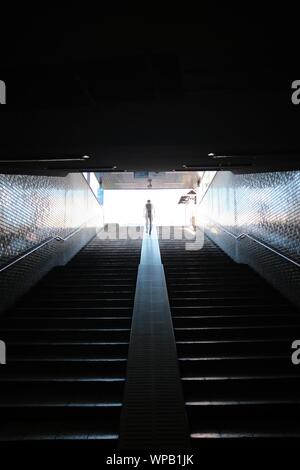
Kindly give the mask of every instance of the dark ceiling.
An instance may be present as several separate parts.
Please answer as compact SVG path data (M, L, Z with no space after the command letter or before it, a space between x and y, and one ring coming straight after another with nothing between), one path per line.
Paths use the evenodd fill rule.
M271 13L265 14L258 10L217 8L213 11L191 11L176 17L161 15L138 15L84 12L59 9L33 13L8 20L2 35L0 78L7 83L7 104L0 106L0 171L79 170L145 170L156 171L215 168L236 168L242 171L254 171L258 169L299 168L300 142L299 133L300 107L291 103L291 82L300 77L297 43L297 20L291 13L287 16L273 6ZM66 161L30 162L26 160L56 160L62 158ZM207 155L211 153L231 158L214 158ZM80 159L87 154L90 159Z

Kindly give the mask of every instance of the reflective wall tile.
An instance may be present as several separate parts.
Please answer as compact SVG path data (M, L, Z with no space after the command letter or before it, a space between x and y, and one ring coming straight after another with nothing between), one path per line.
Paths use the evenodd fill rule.
M300 171L288 171L286 172L276 172L256 173L240 175L229 172L218 172L200 204L198 217L208 217L216 222L235 235L246 233L252 236L300 264ZM261 247L254 247L244 240L236 242L222 231L216 230L211 232L212 222L206 224L211 226L208 233L232 258L237 259L237 250L239 254L239 260L249 264L267 279L291 297L298 299L298 290L300 286L299 268L294 265L278 260L278 256L270 253ZM284 270L278 277L278 269Z
M86 181L80 172L63 177L34 176L20 175L0 175L0 267L32 247L51 237L58 235L63 237L79 226L96 213L101 217L101 209Z

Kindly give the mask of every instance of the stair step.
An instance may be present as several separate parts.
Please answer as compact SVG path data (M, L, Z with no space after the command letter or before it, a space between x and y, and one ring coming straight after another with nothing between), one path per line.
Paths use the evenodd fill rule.
M226 339L231 341L241 339L268 339L273 337L278 338L279 334L283 339L292 340L298 334L300 338L300 329L299 325L273 325L261 326L249 325L245 326L201 327L200 328L194 327L188 327L174 328L176 340L178 341L197 340L199 341L204 340L224 340Z
M292 363L290 354L288 353L284 354L261 355L263 354L232 355L198 356L179 358L179 363L181 371L183 377L196 377L204 374L213 376L222 374L225 375L239 375L247 374L251 375L259 373L268 375L271 374L289 373L297 375L297 371L295 367Z
M267 354L284 353L291 348L291 342L283 339L272 339L270 340L253 339L251 340L227 340L223 341L219 340L213 341L176 341L178 354L181 358L186 357L190 357L204 354L208 356L219 354L249 354L253 353L260 354Z
M196 306L194 307L211 306L219 306L217 305L225 306L229 304L231 306L238 305L242 306L244 305L249 307L258 304L262 306L267 305L271 306L276 305L276 308L280 307L283 308L288 305L284 300L279 301L275 298L261 297L263 298L241 296L235 297L228 296L224 297L215 295L210 297L187 297L185 298L181 297L173 296L170 301L171 307L189 307Z
M255 376L227 376L205 377L186 377L182 378L183 389L186 402L202 400L211 401L226 399L231 399L235 401L242 400L250 400L254 397L261 400L274 399L282 399L287 396L291 399L298 399L299 395L300 377L300 371L298 376L283 374L285 375Z
M296 308L292 306L287 307L279 305L261 305L258 300L257 305L241 305L243 304L235 305L213 305L191 306L172 306L173 315L178 316L186 315L190 316L213 315L223 315L228 314L232 315L234 314L238 315L243 314L262 314L267 315L282 314L285 312L292 314L297 312Z
M67 329L71 328L75 331L76 329L111 328L123 328L130 329L131 321L131 317L127 316L121 317L111 316L113 317L88 317L84 316L66 317L45 317L28 317L30 316L23 317L14 316L16 317L6 317L1 320L1 332L12 331L20 332L26 328L26 331L37 330L45 331L46 330Z
M24 307L17 307L14 311L18 316L22 315L27 316L29 313L31 317L35 315L38 317L53 315L54 316L59 315L63 318L65 318L77 316L81 318L86 315L87 317L91 317L108 316L123 317L124 315L131 316L133 308L125 306L112 307L108 306L102 307L104 306L93 307L95 306L83 307L73 306L72 308L56 307Z
M49 358L64 357L65 359L74 357L91 358L126 358L128 351L128 343L102 343L89 341L84 343L79 341L75 342L47 342L35 341L37 342L26 343L22 342L16 343L7 342L7 349L8 353L6 359L10 361L12 358L21 356L24 358L33 357L38 354L40 359L45 358Z
M285 325L286 323L300 325L300 316L286 313L270 315L259 314L233 315L205 315L199 316L195 315L177 316L173 316L173 323L176 328L182 328L188 325L190 327L220 327L218 328L229 326L237 327L242 326L271 326L275 323L278 325Z
M207 427L211 429L220 429L228 430L236 427L237 428L251 430L258 430L263 427L283 432L287 430L300 432L300 425L299 421L300 415L300 405L299 400L260 400L255 399L247 401L202 401L190 403L186 403L186 407L191 426L192 433L200 428Z

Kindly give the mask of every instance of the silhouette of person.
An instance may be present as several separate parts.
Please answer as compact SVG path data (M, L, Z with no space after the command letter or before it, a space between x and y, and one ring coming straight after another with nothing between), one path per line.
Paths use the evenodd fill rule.
M150 200L147 200L147 202L145 206L144 213L145 218L146 222L146 232L147 234L149 229L149 235L151 235L153 218L154 216L154 207Z

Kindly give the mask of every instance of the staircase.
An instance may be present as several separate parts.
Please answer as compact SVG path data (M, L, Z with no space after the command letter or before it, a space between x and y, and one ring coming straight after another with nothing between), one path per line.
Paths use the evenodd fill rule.
M95 440L106 449L116 447L119 434L119 422L122 403L137 270L140 258L141 240L101 240L96 237L65 266L53 270L9 311L0 321L0 337L7 343L7 363L0 371L0 442L35 442L77 440L82 441Z
M117 449L136 281L141 249L141 240L102 240L96 237L65 266L53 270L9 311L0 320L0 338L7 343L7 364L0 368L0 444L13 443L23 444L75 442L79 444L95 443L98 449ZM245 446L300 445L300 368L291 363L291 343L300 337L300 312L249 268L235 263L208 239L200 251L186 251L185 240L159 240L161 256L166 276L188 422L193 449ZM154 406L156 397L151 390L149 406Z
M300 444L300 368L291 363L291 342L300 337L300 312L247 266L236 264L206 237L203 249L196 251L185 251L185 240L160 240L161 257L164 265L177 347L181 376L193 447L202 449L212 446L236 447L236 445L255 446Z

